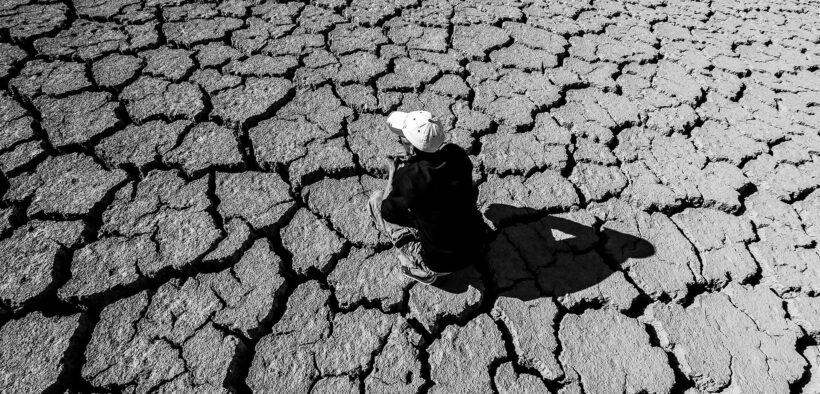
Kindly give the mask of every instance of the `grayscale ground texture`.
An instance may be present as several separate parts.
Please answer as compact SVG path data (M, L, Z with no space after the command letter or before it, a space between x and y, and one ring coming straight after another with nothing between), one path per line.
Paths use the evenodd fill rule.
M819 393L820 385L820 2L799 0L776 1L580 0L576 1L326 0L284 3L105 0L47 1L1 0L0 13L0 393L126 392L407 393ZM384 125L390 110L431 110L472 158L480 208L493 234L483 260L430 288L400 276L388 243L370 224L364 204L386 177L383 158L401 147Z

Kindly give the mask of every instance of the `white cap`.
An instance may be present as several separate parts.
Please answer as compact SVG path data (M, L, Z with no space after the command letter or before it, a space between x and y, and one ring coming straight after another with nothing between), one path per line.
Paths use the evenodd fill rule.
M428 152L435 152L443 145L445 138L444 131L439 122L432 118L431 112L425 111L417 111L407 112L393 111L388 116L387 123L392 131L397 134L402 134L413 146L421 151Z

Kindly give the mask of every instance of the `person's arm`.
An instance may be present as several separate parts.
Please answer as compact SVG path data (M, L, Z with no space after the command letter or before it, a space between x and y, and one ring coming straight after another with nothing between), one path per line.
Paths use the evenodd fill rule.
M402 226L409 227L414 225L413 218L409 208L409 197L407 193L409 182L408 176L405 171L390 171L387 185L385 191L385 197L381 205L381 212L383 219L391 223Z
M392 185L394 178L395 172L398 166L398 158L391 156L387 156L386 160L388 164L388 177L385 188L384 192L384 196L389 196L392 190Z

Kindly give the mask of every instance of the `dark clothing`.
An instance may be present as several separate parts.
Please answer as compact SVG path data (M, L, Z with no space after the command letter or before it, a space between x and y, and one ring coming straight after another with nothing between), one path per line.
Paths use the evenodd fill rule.
M446 144L436 152L428 153L417 150L407 163L395 171L391 192L381 204L381 216L389 222L402 226L417 228L422 250L422 256L426 265L433 271L442 272L452 272L472 264L479 256L484 241L485 229L483 220L476 206L477 194L472 184L472 163L463 149L453 144Z

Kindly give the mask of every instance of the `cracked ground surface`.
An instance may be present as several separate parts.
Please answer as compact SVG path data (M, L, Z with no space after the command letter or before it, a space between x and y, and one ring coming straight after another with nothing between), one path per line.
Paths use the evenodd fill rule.
M0 393L118 392L423 393L819 393L820 384L820 3L811 0L753 1L320 0L299 2L144 0L2 0L0 12ZM400 276L388 243L370 224L364 202L386 177L380 158L401 149L383 126L389 111L423 109L433 112L472 158L480 208L493 235L482 261L428 288Z

